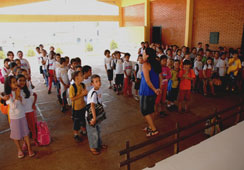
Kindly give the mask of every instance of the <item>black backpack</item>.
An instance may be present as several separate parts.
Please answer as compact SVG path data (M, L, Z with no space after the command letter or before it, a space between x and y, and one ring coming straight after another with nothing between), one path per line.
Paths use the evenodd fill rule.
M131 77L132 81L135 81L136 77L135 77L134 73L136 73L136 76L139 70L139 65L138 64L134 65L136 66L136 70L132 72L132 76Z

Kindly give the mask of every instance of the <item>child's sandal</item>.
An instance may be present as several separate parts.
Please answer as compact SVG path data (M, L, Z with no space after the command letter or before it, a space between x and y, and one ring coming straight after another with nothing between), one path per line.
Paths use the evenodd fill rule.
M25 157L23 156L25 156L23 152L21 151L22 152L18 152L18 158L21 159Z
M153 130L149 127L146 127L142 129L144 132L148 132Z
M35 152L30 153L32 154L29 153L29 157L34 157L35 156Z
M90 152L94 155L99 155L100 153L100 152L96 150L98 149L90 149Z
M159 131L157 130L153 130L155 131L151 131L147 132L146 137L150 137L155 136L159 134Z

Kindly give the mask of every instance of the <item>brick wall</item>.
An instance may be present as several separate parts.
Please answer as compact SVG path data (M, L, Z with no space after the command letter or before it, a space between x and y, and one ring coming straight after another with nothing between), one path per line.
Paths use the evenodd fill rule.
M125 7L122 9L123 17L123 26L144 26L144 4L140 4L136 5Z
M215 49L219 46L223 46L237 48L241 46L241 42L243 30L244 20L244 0L194 0L194 9L193 32L193 45L196 46L199 41L204 43L209 43L210 32L219 32L219 44L216 45L210 44L211 49Z
M151 20L152 26L161 26L162 28L162 43L165 44L175 44L179 46L185 45L184 44L185 27L186 7L186 0L156 0L151 2Z

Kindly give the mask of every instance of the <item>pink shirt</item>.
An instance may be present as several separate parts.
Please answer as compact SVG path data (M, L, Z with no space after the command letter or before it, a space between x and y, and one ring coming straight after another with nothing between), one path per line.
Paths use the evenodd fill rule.
M161 73L163 77L162 84L163 85L167 84L169 79L171 79L171 72L169 68L170 67L164 66L162 66L162 72Z

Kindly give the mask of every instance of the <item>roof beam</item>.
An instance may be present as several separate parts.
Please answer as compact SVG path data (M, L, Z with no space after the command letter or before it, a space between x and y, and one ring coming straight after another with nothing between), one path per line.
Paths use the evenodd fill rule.
M12 6L22 5L25 4L34 3L39 2L48 1L50 0L0 0L0 8Z

